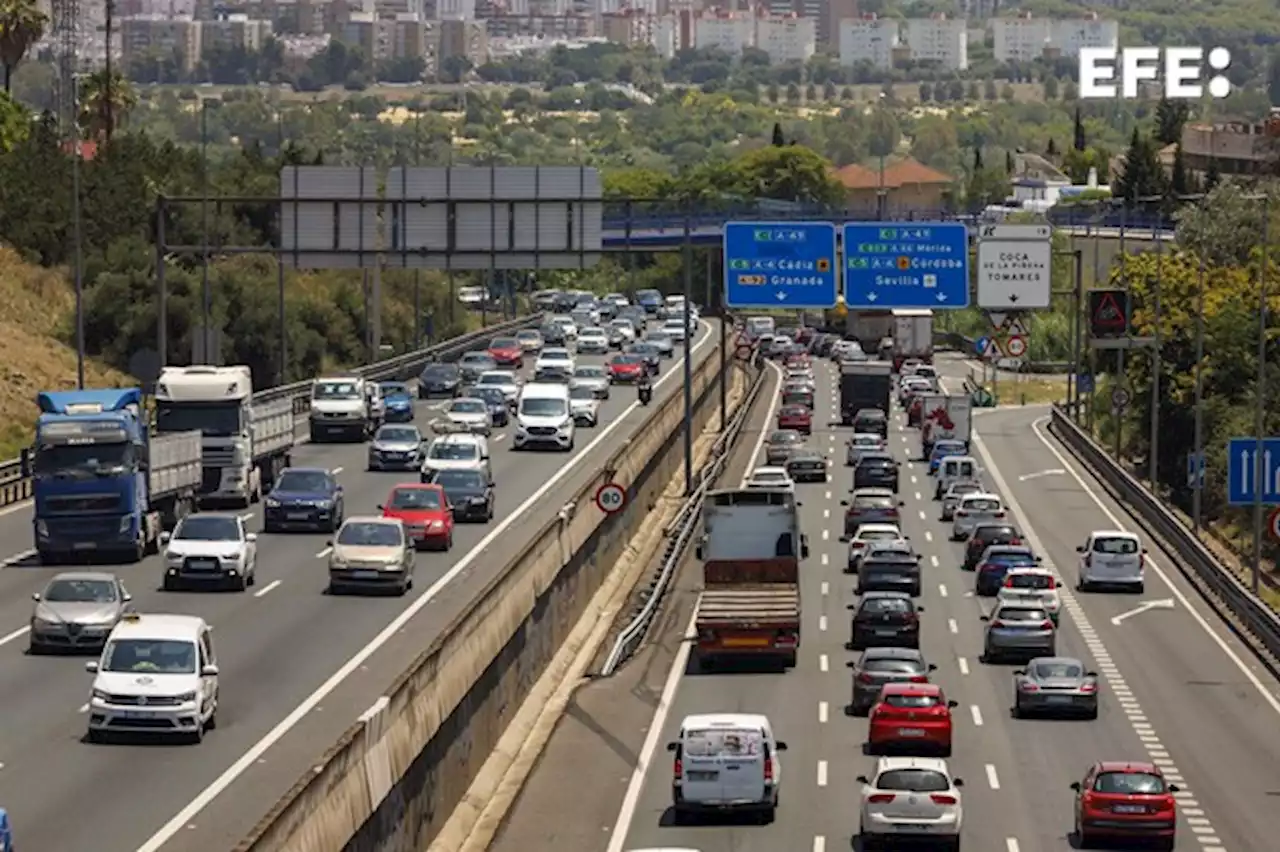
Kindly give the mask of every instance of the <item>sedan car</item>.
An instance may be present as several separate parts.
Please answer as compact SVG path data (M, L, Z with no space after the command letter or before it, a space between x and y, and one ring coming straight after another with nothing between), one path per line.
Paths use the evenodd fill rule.
M1066 657L1044 657L1031 659L1025 669L1014 671L1014 701L1012 712L1017 719L1037 715L1077 715L1096 720L1099 710L1099 680L1096 672L1089 671L1079 659Z
M943 495L941 503L941 521L950 522L954 521L955 512L962 498L969 495L982 492L982 484L973 480L962 480L953 483Z
M483 523L493 519L495 498L493 486L481 473L475 471L455 470L442 470L430 473L425 481L438 485L443 488L451 507L454 519L460 522L478 522Z
M1043 567L1019 567L1010 569L1006 572L1003 584L997 593L998 603L1016 603L1020 602L1040 605L1046 609L1055 624L1059 624L1062 605L1057 579L1053 572Z
M515 337L526 354L535 354L542 349L545 344L541 333L535 329L524 329L516 332Z
M343 488L335 475L324 468L286 468L277 478L272 489L265 497L263 503L263 532L268 533L291 530L335 531L341 523L344 509ZM417 429L395 425L392 429Z
M979 559L975 569L975 595L981 597L992 597L998 595L1009 572L1022 568L1034 568L1039 564L1040 558L1034 554L1030 548L1024 545L992 545L987 548Z
M586 327L581 330L577 339L577 351L581 354L607 354L610 348L609 336L605 329L598 327Z
M421 466L423 436L415 426L403 425L381 426L368 447L367 471L415 471ZM448 421L457 428L465 430L487 431L487 415L486 411L484 425ZM478 400L468 400L470 404L484 408L484 404ZM454 404L463 400L454 400Z
M334 595L357 590L391 591L403 595L412 588L415 563L412 541L403 522L396 518L366 516L348 518L330 543L328 593Z
M798 431L791 429L781 429L771 432L766 439L765 446L766 464L773 466L783 466L794 452L798 451L803 446L804 438Z
M878 435L887 440L888 426L887 414L882 409L861 409L855 412L852 423L855 433Z
M795 406L803 407L811 411L815 410L816 404L814 391L805 385L799 385L783 384L780 391L780 402L784 407Z
M186 587L216 585L242 591L256 584L256 535L247 531L244 519L237 515L203 513L185 516L172 533L161 533L161 542L165 546L163 587L165 591L177 591Z
M885 684L870 712L867 739L868 750L876 755L891 750L931 751L942 757L950 757L952 750L953 724L951 710L959 704L947 699L940 686L932 683L898 682Z
M408 385L402 382L380 382L379 387L383 402L383 422L390 423L401 423L412 422L415 416L413 394Z
M642 341L627 345L623 350L623 354L636 356L642 360L651 375L657 375L661 370L662 352L653 344Z
M543 342L543 346L562 346L567 343L568 337L564 327L561 325L553 323L546 323L539 328L538 332L542 338Z
M962 564L962 570L974 570L987 548L994 545L1022 546L1022 537L1017 527L1011 524L1004 524L987 524L978 526L966 543L964 560Z
M593 427L599 424L599 412L601 401L590 387L571 387L569 392L570 412L576 426L583 427Z
M453 542L453 516L443 489L439 485L410 483L395 486L384 504L378 506L384 517L398 519L403 522L406 531L414 547L418 549L450 550Z
M611 320L605 329L610 347L618 349L636 340L637 336L636 329L631 320L624 318Z
M34 606L30 621L28 652L33 655L51 651L100 651L111 631L125 613L131 610L131 596L116 575L104 572L63 572L52 577L41 592L32 594Z
M918 556L914 554L904 554L897 551L881 552L871 551L859 561L857 580L854 593L860 595L874 591L901 592L916 598L920 596L922 589L921 571Z
M875 545L893 543L901 541L906 546L906 541L899 527L895 524L866 523L859 526L849 541L848 565L846 573L856 573L858 563L868 550Z
M509 337L504 336L492 339L486 351L491 356L498 367L506 367L518 369L523 368L525 350L519 339L513 336Z
M847 607L853 614L851 620L851 637L847 650L864 650L870 647L899 647L920 648L920 623L919 614L924 611L924 607L915 603L911 596L900 592L869 592L856 604L851 604Z
M897 850L903 842L921 841L952 852L960 852L963 821L962 778L952 776L945 759L917 757L881 757L872 776L859 775L856 779L863 784L860 799L858 839L860 850L878 849Z
M663 357L672 357L674 353L675 342L672 336L663 330L659 329L655 329L645 333L643 341L655 347Z
M797 483L804 482L825 482L827 478L828 461L818 450L806 448L799 448L790 455L784 466L792 480Z
M936 665L928 664L919 649L886 647L871 647L864 651L858 660L846 663L853 673L852 699L846 710L847 715L862 715L868 712L878 698L883 687L891 683L928 683L932 672L936 671Z
M971 535L976 528L984 524L999 523L1004 520L1006 513L1002 498L996 494L979 492L963 496L953 514L951 541L963 541Z
M610 359L606 367L612 384L628 384L637 382L640 378L646 374L647 368L645 360L637 355L619 354Z
M474 388L468 393L471 398L482 400L485 404L488 410L490 421L494 427L504 427L509 424L511 416L511 407L508 402L506 395L501 388L492 386L479 386Z
M573 356L567 348L544 348L535 362L534 369L535 380L548 377L554 372L558 376L562 375L571 376L576 365Z
M497 369L498 365L492 356L484 351L474 351L463 354L457 363L459 374L460 384L473 383L484 373Z
M1056 656L1057 629L1044 607L1027 604L999 604L992 614L981 616L981 620L986 622L983 657L983 662L992 663L1008 659L1031 659L1044 656Z
M748 478L745 487L749 489L780 489L794 492L795 484L784 467L777 467L763 466L755 469Z
M898 524L900 516L900 508L904 505L903 501L898 500L892 491L882 488L864 488L854 490L851 500L841 501L841 505L846 507L845 518L845 536L850 537L856 534L858 529L862 524L873 523L881 523Z
M812 409L805 405L783 405L777 414L777 429L791 429L806 435L812 434Z
M869 453L880 453L885 451L885 439L878 434L868 433L857 433L847 442L846 457L846 466L855 466L863 455Z
M461 372L459 366L455 364L448 364L436 363L427 365L422 371L418 380L418 395L420 399L427 399L437 397L451 397L456 395L462 384Z
M1169 852L1176 846L1178 785L1168 783L1160 767L1146 761L1100 761L1089 768L1082 781L1071 783L1071 789L1075 792L1074 813L1074 828L1079 848L1090 848L1098 844L1139 841L1154 841L1159 849Z
M577 365L570 380L570 389L581 387L588 388L596 398L606 400L610 399L610 378L608 370L604 367L596 365Z
M506 370L492 370L481 374L477 379L472 390L487 387L495 387L501 390L510 405L514 406L520 394L521 382L514 372Z
M853 489L870 488L883 488L895 493L899 490L899 463L887 452L869 452L861 455L853 471Z

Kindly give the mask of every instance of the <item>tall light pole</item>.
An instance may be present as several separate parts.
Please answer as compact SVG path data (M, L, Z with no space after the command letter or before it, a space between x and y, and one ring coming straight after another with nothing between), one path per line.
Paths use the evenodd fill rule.
M201 158L201 217L202 221L201 234L201 293L202 297L201 328L202 360L206 363L213 363L211 326L212 318L211 290L209 277L210 227L210 199L207 115L211 104L220 103L215 99L201 99L200 118Z
M85 386L85 341L83 291L83 258L82 235L81 183L82 150L78 118L67 128L71 136L72 152L72 230L74 265L75 311L77 363L77 387L82 390ZM78 117L78 79L73 77L71 113Z

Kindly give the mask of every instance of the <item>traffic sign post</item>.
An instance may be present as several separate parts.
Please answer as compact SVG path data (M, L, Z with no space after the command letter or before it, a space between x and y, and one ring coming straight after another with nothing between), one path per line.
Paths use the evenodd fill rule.
M599 486L595 496L595 502L599 509L607 514L614 514L625 508L627 501L627 492L620 484L610 482Z
M966 225L954 223L873 223L869 224L846 224L843 229L845 277L845 301L850 309L881 310L896 308L961 309L969 307L968 230Z
M1256 492L1255 471L1256 456L1259 442L1254 437L1239 437L1230 439L1228 446L1228 501L1230 505L1254 505ZM1262 503L1268 505L1280 504L1280 438L1268 438L1261 440L1262 462Z
M1128 390L1122 386L1116 386L1111 393L1111 400L1113 409L1118 412L1127 408L1131 400L1131 396Z
M974 342L974 350L977 355L981 357L986 357L988 347L991 342L991 338L985 336L976 339Z
M838 276L836 268L836 227L830 222L728 222L724 227L725 306L739 309L825 309L834 307L838 300Z
M1052 228L1047 225L984 225L979 228L978 241L977 302L979 307L1001 310L1021 310L1044 309L1050 307L1052 278Z

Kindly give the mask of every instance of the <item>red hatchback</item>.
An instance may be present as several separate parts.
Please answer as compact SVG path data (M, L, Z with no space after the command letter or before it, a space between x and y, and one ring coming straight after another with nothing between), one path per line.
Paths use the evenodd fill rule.
M781 408L777 416L777 429L791 429L807 435L812 434L812 412L806 405L786 405Z
M514 367L523 368L524 349L518 340L513 337L500 337L490 341L487 351L499 367Z
M875 754L891 748L916 751L927 750L948 758L951 754L953 727L951 710L958 702L947 700L940 686L931 683L897 682L885 684L869 715L868 744Z
M635 383L645 374L647 366L644 360L636 356L628 355L616 355L608 363L607 367L611 382L616 383Z
M417 549L434 549L448 551L452 547L454 522L452 512L442 486L429 483L412 483L398 485L392 490L385 504L378 507L385 517L401 519Z
M1090 848L1100 841L1154 840L1160 849L1171 850L1175 847L1177 808L1175 797L1178 787L1167 782L1160 768L1149 762L1102 761L1094 764L1081 781L1072 784L1071 789L1076 793L1074 810L1075 830L1079 848Z

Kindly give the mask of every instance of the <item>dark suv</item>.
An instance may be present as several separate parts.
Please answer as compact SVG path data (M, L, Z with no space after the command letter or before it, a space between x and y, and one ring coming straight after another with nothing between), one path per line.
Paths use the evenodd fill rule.
M855 490L863 488L888 488L896 494L899 489L899 464L889 453L866 453L860 457L854 469L853 478L853 486Z
M1023 544L1022 536L1015 525L1006 524L981 524L976 527L966 546L962 570L973 571L987 547L994 545L1019 545Z

